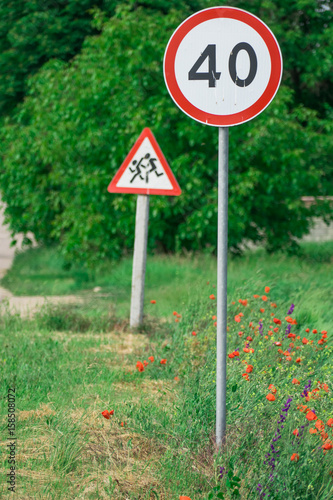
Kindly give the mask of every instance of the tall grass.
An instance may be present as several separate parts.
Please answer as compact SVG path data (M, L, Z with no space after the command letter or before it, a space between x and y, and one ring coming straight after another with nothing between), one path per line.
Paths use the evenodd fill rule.
M0 319L0 374L4 396L9 385L17 386L17 434L20 446L18 486L22 498L103 498L139 500L177 500L181 494L196 500L223 498L257 499L268 498L279 500L329 500L333 495L333 449L323 450L322 445L332 439L332 428L326 423L333 417L332 392L333 353L331 339L333 324L330 309L332 257L325 246L308 250L301 258L263 255L260 251L229 263L228 317L227 351L229 355L238 348L239 355L227 359L227 425L226 444L218 454L215 450L215 415L216 301L208 297L216 293L213 261L205 257L188 259L179 272L179 282L172 274L182 262L181 258L152 257L160 271L159 279L152 284L147 276L147 286L157 304L150 304L147 298L145 323L140 331L130 331L127 319L117 317L118 306L110 310L90 300L83 305L47 306L31 320L12 315L4 307ZM290 317L298 321L290 327L295 339L286 337L287 313L292 303L296 306ZM0 403L2 436L6 436L6 400L1 398ZM299 404L315 410L317 420L309 421ZM7 471L5 446L1 446L1 475ZM267 401L270 383L276 387L275 400ZM272 444L278 452L274 467L269 456ZM137 360L149 362L142 373L136 369ZM115 411L108 421L101 414L106 409ZM173 284L175 297L164 292ZM318 343L324 330L328 332L325 342ZM311 383L308 402L303 390ZM321 432L318 420L322 420L327 438ZM255 352L243 352L248 342ZM2 497L6 495L5 482L0 487ZM289 399L293 400L287 412L283 412ZM298 461L290 460L295 452L300 456ZM126 279L131 280L129 264ZM290 347L290 361L285 354ZM300 385L291 383L295 377ZM297 428L299 436L292 434ZM280 326L273 318L281 320Z

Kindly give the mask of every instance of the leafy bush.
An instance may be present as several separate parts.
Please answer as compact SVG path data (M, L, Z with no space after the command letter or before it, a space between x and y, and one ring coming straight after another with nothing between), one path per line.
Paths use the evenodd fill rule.
M117 258L133 246L136 197L131 195L112 195L107 193L107 187L140 132L146 125L152 129L182 189L180 198L151 196L149 239L149 248L170 251L185 249L214 251L216 247L217 201L217 130L195 122L183 114L170 99L163 80L162 69L163 54L169 37L182 20L189 15L190 10L172 10L167 14L142 8L132 11L130 7L121 6L109 21L103 22L103 14L96 15L95 24L103 30L102 35L86 39L82 52L70 64L57 60L50 61L29 82L29 95L14 117L7 120L1 132L2 156L0 184L7 207L6 216L14 233L32 231L38 241L47 244L59 240L64 255L70 260L93 264L106 257ZM308 231L313 217L317 215L333 218L328 202L321 201L307 209L299 198L304 195L328 195L331 177L330 160L332 153L330 105L317 111L298 102L289 59L285 81L271 105L257 119L230 129L229 245L234 252L239 252L244 239L254 242L264 241L269 251L281 248L293 251L296 245L295 240ZM277 20L270 20L271 6L262 17L282 38L288 56L291 43L291 31L282 33Z

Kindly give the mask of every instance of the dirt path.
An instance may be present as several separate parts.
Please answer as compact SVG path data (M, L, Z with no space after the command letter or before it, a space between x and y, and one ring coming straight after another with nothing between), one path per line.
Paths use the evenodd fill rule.
M74 295L68 296L54 296L50 297L34 296L24 297L26 296L15 297L11 292L0 285L0 303L8 303L9 308L12 312L16 312L22 315L30 315L41 307L46 301L54 303L64 302L71 303L81 301L81 299ZM16 248L21 250L23 236L19 234L17 238L18 244L15 248L10 246L12 240L8 226L4 224L4 209L0 200L0 280L11 266L15 255Z

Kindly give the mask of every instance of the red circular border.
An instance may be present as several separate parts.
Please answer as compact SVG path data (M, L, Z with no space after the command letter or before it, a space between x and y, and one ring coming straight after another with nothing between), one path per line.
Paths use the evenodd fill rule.
M260 19L249 13L243 10L231 7L214 7L208 9L202 10L186 19L176 30L170 39L165 52L164 63L164 77L170 95L181 110L194 119L205 124L216 126L230 126L237 125L250 120L256 116L266 108L274 97L278 89L282 75L282 58L279 46L273 34L270 30ZM250 26L259 34L267 46L271 59L271 76L264 92L255 103L248 108L240 112L228 115L218 115L205 112L193 105L182 93L177 82L175 74L175 59L180 44L186 35L195 27L203 22L217 18L228 18L241 21Z

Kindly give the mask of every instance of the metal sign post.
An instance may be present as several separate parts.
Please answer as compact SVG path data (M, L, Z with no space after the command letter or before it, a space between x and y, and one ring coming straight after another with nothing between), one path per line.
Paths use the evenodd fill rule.
M218 177L218 263L217 286L217 348L216 371L216 444L219 448L224 441L226 430L226 372L227 290L228 194L228 127L239 125L254 118L264 110L273 99L279 87L282 75L282 58L279 46L272 32L260 19L248 12L232 7L212 7L198 12L183 21L174 32L169 41L164 55L164 79L169 92L176 105L186 114L198 122L219 128Z
M138 195L137 198L136 212L135 235L134 250L133 259L132 278L131 305L130 316L130 327L138 327L142 322L143 317L144 295L144 289L146 265L149 210L149 195Z
M226 127L219 127L218 155L218 230L217 247L218 251L217 260L217 338L216 361L216 446L220 447L225 434L226 426L226 370L227 348L227 263L228 241L228 147L229 129Z

